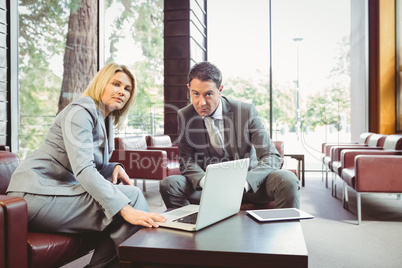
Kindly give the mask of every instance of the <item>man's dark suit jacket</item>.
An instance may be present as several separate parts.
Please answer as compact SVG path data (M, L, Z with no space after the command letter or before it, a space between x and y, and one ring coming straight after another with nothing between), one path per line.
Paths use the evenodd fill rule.
M250 158L250 167L247 178L253 192L256 192L264 182L266 177L273 171L280 169L281 162L281 158L272 141L268 133L264 127L253 104L230 100L221 96L221 105L223 105L224 135L224 142L227 153L224 158L218 154L212 146L209 137L203 118L199 115L191 104L178 111L178 128L179 132L178 145L180 152L180 168L181 172L192 184L195 190L199 182L205 174L206 167L210 164L222 161Z

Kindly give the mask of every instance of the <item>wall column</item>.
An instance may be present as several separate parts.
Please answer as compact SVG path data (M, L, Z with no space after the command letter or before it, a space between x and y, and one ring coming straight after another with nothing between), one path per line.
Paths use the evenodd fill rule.
M395 59L396 55L395 50L395 38L396 34L395 27L395 0L370 0L369 3L369 51L369 73L368 77L369 83L369 131L384 134L394 134L396 131L396 108Z
M194 63L207 60L206 0L164 0L164 98L165 102L164 113L164 133L170 136L175 144L178 135L177 130L177 111L190 103L187 86L187 75L189 70Z

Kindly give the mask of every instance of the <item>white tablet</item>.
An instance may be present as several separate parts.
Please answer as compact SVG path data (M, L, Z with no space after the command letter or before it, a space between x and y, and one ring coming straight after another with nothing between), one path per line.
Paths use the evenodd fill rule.
M283 209L272 209L252 210L248 210L247 213L249 215L256 219L256 220L261 222L280 221L292 220L309 219L313 218L315 217L305 212L295 208L285 208Z

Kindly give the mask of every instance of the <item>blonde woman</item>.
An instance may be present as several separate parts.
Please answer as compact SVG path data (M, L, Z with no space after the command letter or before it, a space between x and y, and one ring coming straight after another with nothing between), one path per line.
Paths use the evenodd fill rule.
M136 90L136 82L132 73L124 66L113 63L107 65L98 72L82 96L65 107L56 117L42 145L21 163L13 175L7 191L8 195L20 196L27 200L29 228L36 231L75 233L99 231L100 241L96 247L89 267L118 267L117 249L120 244L143 226L148 227L158 227L156 221L164 221L163 217L155 213L150 213L145 199L140 190L132 184L120 163L109 163L111 153L108 143L105 121L107 117L114 120L115 126L121 126L124 119L135 100Z

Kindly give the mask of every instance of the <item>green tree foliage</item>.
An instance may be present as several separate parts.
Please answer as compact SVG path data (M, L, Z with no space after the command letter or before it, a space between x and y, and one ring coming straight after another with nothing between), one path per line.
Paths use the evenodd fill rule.
M81 0L62 1L50 0L19 0L19 7L19 72L20 90L19 94L20 98L20 157L24 158L26 154L39 146L43 139L52 121L57 110L57 101L60 94L61 78L54 70L56 65L62 65L53 60L63 56L64 51L68 17L71 9L76 9Z
M20 57L19 61L20 99L20 150L22 159L28 153L39 146L56 114L58 101L61 91L63 68L63 58L65 50L69 16L77 12L81 4L81 0L19 0L19 24L20 34L19 45ZM144 0L137 1L125 0L106 0L105 5L106 9L120 3L123 7L122 14L118 14L114 24L108 27L114 27L109 40L105 40L105 43L110 42L110 56L106 62L114 61L115 56L118 52L117 46L124 36L123 32L129 32L134 40L133 47L140 47L143 55L138 59L134 59L131 68L137 76L139 92L136 105L131 115L135 122L139 122L148 131L150 107L159 107L158 112L163 111L163 0L148 1Z
M312 129L314 129L318 126L330 125L331 124L335 126L338 130L341 130L343 121L350 122L350 46L349 37L344 37L338 46L339 54L334 60L334 65L330 72L328 79L329 83L329 86L319 93L313 96L308 100L305 111L302 116L302 123L304 126L308 126Z
M280 130L277 128L283 127L287 127L294 131L295 121L296 121L295 114L295 97L296 89L295 85L292 81L291 83L283 83L285 84L274 83L273 90L273 110L274 108L273 117L273 124L275 124L275 130Z
M269 119L269 77L258 71L253 77L231 77L222 83L224 87L222 93L225 96L229 98L234 99L241 101L252 103L256 106L260 116L265 119ZM263 121L267 122L266 120Z
M133 64L129 67L134 71L137 81L137 101L134 108L130 112L130 118L129 123L134 128L138 127L146 131L150 131L150 112L163 115L163 29L163 0L144 0L140 1L122 0L108 1L106 8L110 8L112 5L121 4L123 7L121 14L117 15L113 26L113 30L109 38L110 46L110 56L106 62L116 61L118 52L117 45L123 40L125 31L128 27L134 41L132 48L139 47L143 55L138 59L133 59ZM128 57L133 57L129 53Z
M301 116L302 126L308 126L313 130L318 126L333 125L340 131L343 121L350 122L350 77L349 40L346 36L339 45L339 54L334 60L334 65L330 72L328 79L329 83L327 87L321 92L316 93L305 100L305 105L302 106ZM256 107L266 127L269 125L269 78L267 74L258 71L251 77L228 77L224 83L223 95L242 101L253 103ZM280 127L287 126L291 131L295 131L295 93L296 87L293 82L282 84L273 84L273 122L274 130L279 130Z
M248 77L229 77L224 83L223 95L229 98L254 104L267 130L269 125L270 111L269 75L257 70L252 76ZM294 123L294 103L293 98L295 90L286 85L275 85L273 88L273 121L276 123L280 121L285 124L289 124Z

